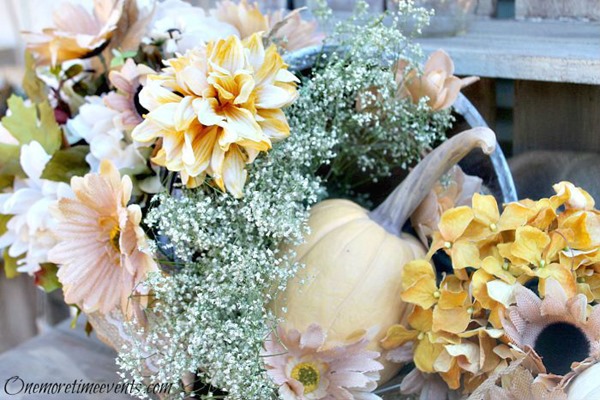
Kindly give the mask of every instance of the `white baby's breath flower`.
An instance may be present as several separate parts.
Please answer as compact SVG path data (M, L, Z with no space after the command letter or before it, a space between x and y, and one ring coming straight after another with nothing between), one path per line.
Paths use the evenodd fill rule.
M56 204L58 199L72 196L72 192L69 186L65 183L46 180L41 178L42 173L51 157L47 154L39 143L35 141L22 146L20 158L21 167L28 177L24 179L15 178L13 192L0 194L0 214L13 215L7 225L7 232L0 237L0 248L8 248L8 254L15 258L24 256L18 262L18 271L20 272L32 274L40 270L40 264L48 262L47 252L56 244L56 239L52 230L56 222L50 211Z

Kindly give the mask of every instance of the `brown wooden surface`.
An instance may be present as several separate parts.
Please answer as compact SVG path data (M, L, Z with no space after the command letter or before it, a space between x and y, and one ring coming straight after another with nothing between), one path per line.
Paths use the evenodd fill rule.
M496 15L497 0L478 0L476 6L475 10L475 14L479 16L492 17Z
M479 81L463 89L462 92L475 107L487 123L490 128L494 130L495 129L497 108L496 99L496 85L494 79L486 78L481 78Z
M515 0L515 12L517 18L547 18L551 19L568 18L582 18L596 20L600 20L600 8L597 0Z
M421 44L426 54L443 48L453 59L457 75L476 75L481 77L590 84L600 84L600 23L585 23L578 21L520 21L501 19L487 19L474 18L466 34L450 37L440 37L418 38L417 42Z
M551 83L528 81L515 81L514 133L514 153L518 154L530 150L565 150L595 152L600 152L600 86L563 83Z

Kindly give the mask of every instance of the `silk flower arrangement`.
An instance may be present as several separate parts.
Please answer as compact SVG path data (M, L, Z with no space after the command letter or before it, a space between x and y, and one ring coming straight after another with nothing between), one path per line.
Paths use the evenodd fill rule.
M558 185L556 198L508 204L501 216L489 199L463 184L478 179L445 172L476 146L492 152L496 141L492 132L480 127L440 143L454 120L449 111L461 87L470 82L453 76L452 60L440 50L423 63L420 50L400 28L407 15L416 21L417 30L427 22L428 13L406 1L388 21L370 16L364 3L360 1L354 16L326 37L299 12L263 14L255 4L225 0L209 11L175 0L167 0L142 9L134 0L95 2L92 10L66 4L55 13L55 26L30 34L24 88L29 100L13 97L0 127L1 236L7 276L28 272L47 292L62 287L66 302L86 314L100 337L117 349L121 371L129 377L182 383L176 396L192 392L201 398L264 399L378 399L374 391L413 361L415 366L404 378L398 395L449 396L456 393L478 397L512 393L518 382L531 382L531 390L573 397L589 390L597 356L596 257L595 211L589 194L565 182ZM552 371L519 321L537 326L536 312L583 331L591 346L568 370ZM372 185L389 178L396 167L407 168L429 153L381 205L373 208ZM299 49L322 44L326 45L309 70L292 70L285 61ZM453 273L439 276L429 259L449 256ZM451 196L438 203L449 187L461 190L464 206ZM401 231L410 215L421 240ZM312 14L324 22L331 12L321 4ZM539 281L536 294L522 285ZM560 300L549 305L548 292ZM542 334L548 324L532 329Z

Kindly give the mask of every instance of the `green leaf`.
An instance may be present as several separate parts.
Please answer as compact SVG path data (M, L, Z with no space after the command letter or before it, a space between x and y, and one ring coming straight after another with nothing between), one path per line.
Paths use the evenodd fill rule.
M32 141L38 141L48 154L52 154L60 148L62 143L62 132L54 116L54 112L48 101L44 101L38 104L27 107L24 103L23 99L17 96L12 95L7 102L11 114L4 117L1 122L8 131L18 140L21 145L29 143Z
M83 72L83 66L80 64L74 64L65 71L65 74L67 78L71 79Z
M4 261L4 270L5 274L8 279L12 279L18 276L20 274L17 270L18 264L17 266L17 261L23 257L14 258L8 255L8 249L7 247L4 251L3 255Z
M29 51L25 51L25 73L22 85L27 97L35 103L40 103L47 100L46 85L38 76L36 72L36 64L33 55Z
M14 181L14 177L11 175L0 175L0 191L2 191L2 190L13 186ZM1 166L0 168L1 170Z
M7 176L24 175L20 163L20 146L0 143L0 175Z
M41 270L35 273L35 281L36 285L44 289L45 292L49 293L62 287L61 283L59 281L57 276L58 268L55 264L48 263L40 264Z
M62 68L61 64L57 64L57 65L51 67L49 72L58 78L60 77L60 74L62 70Z
M114 57L112 59L110 65L111 68L119 67L125 63L126 59L130 58L134 58L137 54L137 51L126 51L122 52L116 49L113 49L112 52Z
M89 167L84 157L89 153L89 146L76 146L66 149L60 150L55 153L47 164L42 174L41 178L44 179L69 183L73 176L83 176L89 172Z
M0 236L3 236L7 231L7 225L10 220L13 216L12 215L0 214Z

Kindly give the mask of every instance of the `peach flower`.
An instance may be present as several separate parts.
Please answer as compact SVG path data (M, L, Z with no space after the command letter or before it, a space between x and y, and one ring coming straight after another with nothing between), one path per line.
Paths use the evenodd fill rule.
M326 336L321 325L312 324L302 333L295 329L285 330L280 327L265 341L265 350L263 354L268 375L279 388L280 397L285 400L313 400L322 399L326 400L343 399L382 400L372 392L377 386L380 371L384 367L376 360L380 353L366 350L370 334L366 332L345 344L337 345L326 345Z
M398 61L396 65L396 81L399 85L398 94L402 97L411 97L413 102L418 103L422 97L428 97L428 104L432 110L437 111L446 109L452 106L462 88L478 80L478 78L472 77L461 79L453 75L454 71L454 63L447 53L441 50L438 50L430 55L424 67L423 74L417 77L417 71L413 69L407 70L408 62L405 60Z
M315 21L310 22L302 19L298 11L292 12L286 15L281 10L267 15L261 13L257 3L249 4L247 0L242 0L237 4L230 0L223 0L217 4L216 8L212 11L212 15L220 21L231 25L236 28L243 40L256 33L265 33L265 36L272 39L285 50L292 51L319 44L323 41L324 35L317 33L317 25Z
M124 6L124 0L110 1L95 0L93 14L89 13L83 6L69 3L65 3L53 13L55 27L42 29L42 33L24 32L27 42L28 49L36 55L38 65L56 65L68 60L86 58L100 53L108 44L116 30L123 14Z
M117 92L111 92L106 95L103 100L106 106L116 111L120 112L120 121L124 129L132 129L143 121L142 117L147 111L140 105L138 96L147 75L155 73L156 72L144 64L136 64L132 59L128 59L119 71L114 70L109 73L109 81L117 90Z
M71 186L75 194L75 199L61 199L58 203L56 215L58 222L55 233L59 243L48 253L50 261L59 265L58 277L63 286L65 301L70 304L77 304L86 313L98 311L105 314L119 306L125 315L131 317L134 310L131 300L134 296L147 294L143 283L148 273L158 270L157 265L150 254L143 250L147 243L145 234L140 225L142 214L139 205L127 205L131 197L132 184L128 175L121 178L119 172L110 161L102 161L99 174L90 173L83 177L74 177L71 181Z

